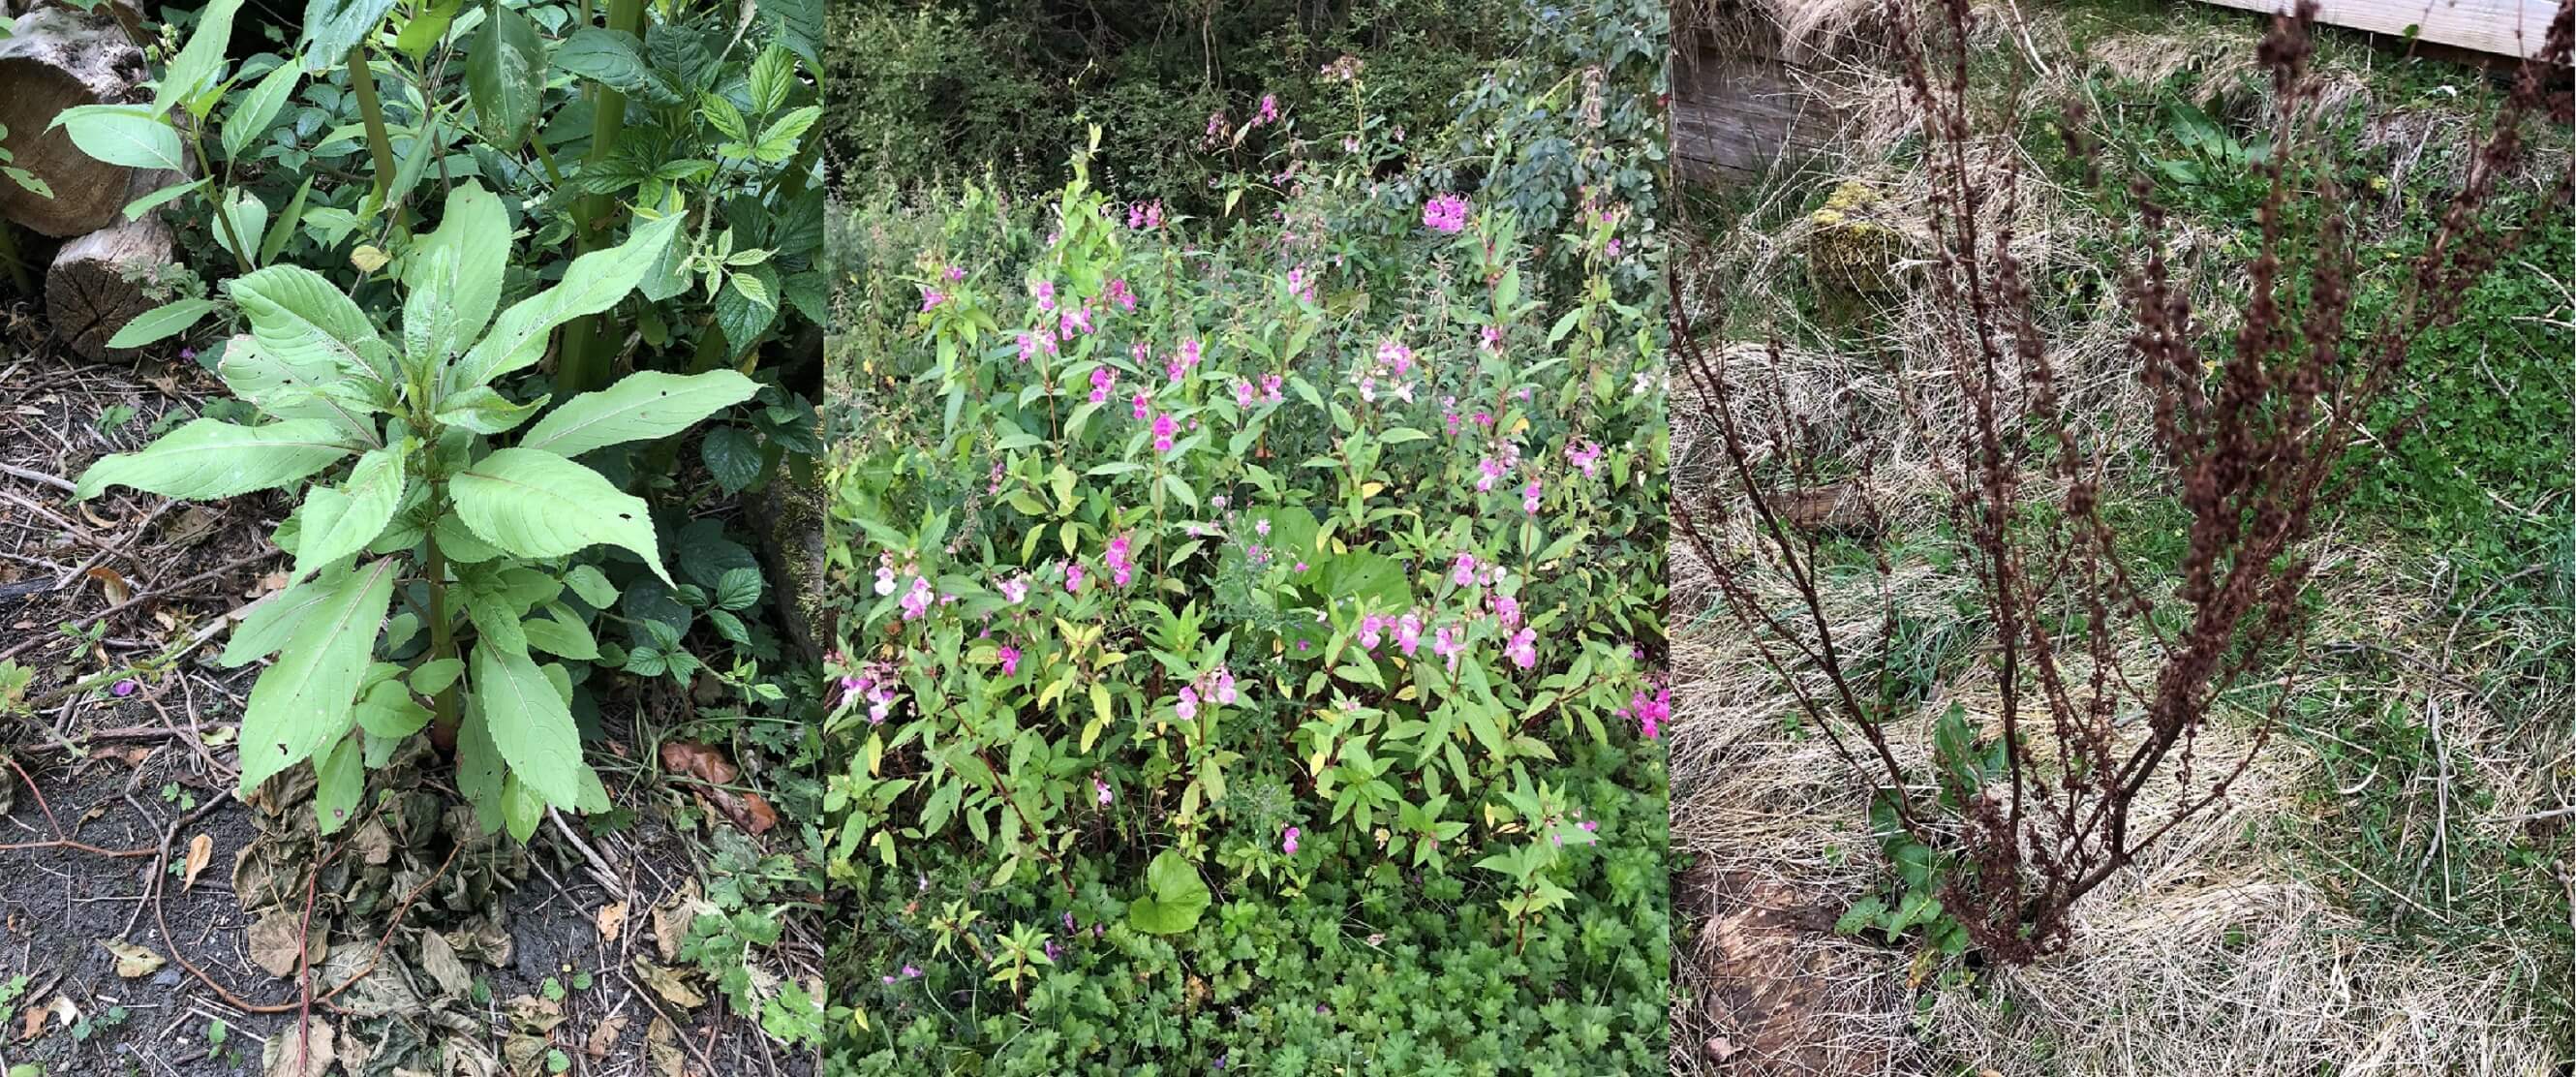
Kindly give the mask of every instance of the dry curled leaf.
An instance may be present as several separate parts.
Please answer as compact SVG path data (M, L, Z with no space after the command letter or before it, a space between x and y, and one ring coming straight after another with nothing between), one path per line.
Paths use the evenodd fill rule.
M167 960L152 950L127 941L115 939L100 939L96 943L115 957L114 972L120 978L131 979L149 975L159 970Z
M103 594L111 605L121 605L131 598L132 588L123 575L111 567L97 566L88 570L85 575L100 582Z
M209 834L200 833L190 840L183 863L183 893L189 892L199 875L211 859L212 841Z
M659 964L639 955L634 959L633 966L643 984L651 989L667 1002L685 1009L694 1009L705 1004L705 996L690 986L681 970Z
M730 784L738 777L738 770L719 750L711 746L687 741L665 741L659 751L665 769L714 785Z
M624 900L602 906L594 915L597 928L604 942L615 942L622 933L629 906Z
M585 1053L594 1060L604 1059L616 1045L631 1020L625 1015L607 1017L594 1027L585 1044Z
M299 935L304 918L296 912L276 910L256 920L247 933L247 942L252 960L271 975L281 978L294 977L305 962L318 965L326 958L328 948L320 924L316 923L309 937Z

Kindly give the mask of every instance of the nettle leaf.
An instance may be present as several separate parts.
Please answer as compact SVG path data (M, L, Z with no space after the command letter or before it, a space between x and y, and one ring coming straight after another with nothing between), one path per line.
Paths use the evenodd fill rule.
M1211 892L1193 865L1177 849L1166 849L1155 857L1146 870L1150 896L1137 898L1129 905L1130 925L1138 930L1154 934L1177 934L1193 929L1212 900Z
M728 494L738 493L759 478L765 462L757 438L750 431L734 426L721 426L709 431L700 446L700 456L721 488Z
M472 662L472 687L492 743L513 774L548 803L573 809L580 795L582 762L578 729L563 695L526 653L486 644L475 647Z
M390 603L398 562L389 557L317 578L310 586L324 587L322 600L300 612L275 664L261 674L245 707L240 734L240 792L248 794L268 778L309 757L348 730L354 721L353 708Z
M458 344L478 338L490 323L501 293L512 246L512 233L505 207L497 195L470 181L453 187L447 196L438 228L422 239L407 257L403 279L407 288L435 292L445 301ZM434 266L434 256L442 250L453 256L453 262Z
M558 284L512 305L495 320L490 333L450 368L444 385L451 391L489 383L497 376L529 366L542 357L549 333L567 321L609 309L631 292L647 271L657 264L684 220L676 213L638 227L627 241L616 247L584 255L572 261Z
M667 105L680 100L677 92L644 60L641 43L632 33L596 26L580 27L557 48L552 62L557 69L582 78L586 78L653 105Z
M346 435L328 421L301 419L251 427L202 418L187 423L138 453L109 455L91 466L81 477L74 494L75 501L91 498L114 484L171 497L199 500L216 499L284 485L314 474L354 451Z
M318 75L346 63L349 51L368 38L393 7L393 0L308 0L303 24L305 32L302 54L307 72Z
M402 498L406 482L405 457L399 445L373 450L361 457L342 486L313 488L307 496L297 545L295 575L300 578L340 558L362 550L385 530Z
M619 490L597 472L552 453L522 448L498 450L452 477L449 488L459 515L478 537L509 553L530 558L564 557L596 544L616 545L634 552L665 582L671 580L660 561L656 536L644 501Z
M466 73L467 89L476 114L477 126L486 139L505 149L516 149L525 142L539 111L547 68L545 45L533 23L516 8L494 3L486 9L486 22L472 45Z
M226 282L227 289L251 323L251 335L265 351L285 363L308 371L321 364L350 376L370 379L386 387L388 400L394 379L393 350L377 333L370 319L345 293L318 274L298 266L284 265L265 268Z
M690 375L677 375L654 371L639 371L605 389L573 397L544 417L523 436L518 447L573 457L597 448L630 441L659 438L682 432L707 416L752 397L759 390L758 382L730 369Z

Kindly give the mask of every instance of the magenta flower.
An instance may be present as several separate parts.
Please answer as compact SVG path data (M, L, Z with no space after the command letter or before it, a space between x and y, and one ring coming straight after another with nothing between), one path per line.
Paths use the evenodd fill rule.
M1107 283L1105 293L1106 297L1125 311L1132 312L1137 304L1137 299L1124 278L1116 278Z
M1150 396L1146 390L1140 389L1131 396L1131 409L1133 418L1139 420L1147 418L1150 412Z
M1463 587L1471 586L1475 581L1476 561L1471 553L1461 552L1453 564L1451 575L1451 581L1458 586Z
M1012 676L1016 674L1016 668L1023 654L1017 648L1009 645L1004 645L999 648L998 655L1002 671L1005 676Z
M1425 226L1444 234L1454 234L1464 229L1471 207L1467 200L1455 194L1441 194L1429 200L1424 207L1422 217Z
M1534 630L1524 626L1511 638L1505 652L1507 657L1519 668L1524 671L1532 669L1535 665Z
M943 293L935 289L925 288L921 308L921 312L927 312L938 306L946 298Z
M1052 312L1056 311L1055 287L1050 280L1038 280L1031 285L1037 309L1043 312Z
M1095 775L1094 782L1096 793L1097 804L1104 807L1111 804L1114 798L1110 787L1102 780Z
M1260 100L1256 117L1254 123L1258 125L1276 122L1280 115L1276 98L1274 94L1265 94Z
M1114 584L1122 589L1131 582L1134 566L1129 556L1132 543L1131 536L1122 534L1110 540L1104 559L1105 565L1110 569Z
M1092 404L1103 404L1109 399L1115 383L1115 373L1113 369L1104 365L1094 370L1090 376L1090 383L1093 387L1089 399Z
M1175 715L1182 721L1192 721L1196 717L1199 700L1196 688L1185 686L1180 689L1175 707Z
M1413 656L1419 646L1422 626L1419 617L1412 613L1407 613L1396 623L1398 647L1408 657Z
M934 597L931 586L925 578L915 576L911 589L898 601L903 611L902 619L907 621L919 619L924 616Z
M1084 575L1082 567L1079 562L1068 564L1065 586L1065 590L1070 594L1078 592Z
M1525 513L1535 516L1539 510L1542 493L1541 482L1536 479L1532 479L1523 487L1522 494Z
M114 696L120 698L128 697L134 694L139 688L139 683L130 678L117 681L110 690Z
M1568 460L1587 477L1596 477L1598 460L1602 453L1602 447L1596 443L1587 440L1580 448L1569 444L1566 451Z
M1176 425L1170 414L1163 413L1155 416L1152 429L1154 438L1153 447L1158 452L1168 453L1173 450Z
M1290 826L1284 829L1282 847L1284 853L1292 856L1297 853L1302 829L1294 826Z
M1217 672L1215 699L1221 705L1231 705L1237 700L1236 683L1229 670L1221 668Z
M1357 639L1364 650L1373 651L1382 641L1381 631L1392 620L1373 613L1363 617Z
M998 585L998 589L1009 604L1018 605L1025 601L1028 593L1028 583L1025 577L1002 580Z

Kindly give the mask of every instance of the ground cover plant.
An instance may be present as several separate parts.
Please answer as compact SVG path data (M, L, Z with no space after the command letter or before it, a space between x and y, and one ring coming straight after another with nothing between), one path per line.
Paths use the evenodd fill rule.
M42 816L6 855L35 866L150 863L147 872L63 872L134 911L98 925L37 992L69 1014L168 966L154 1012L200 993L252 1021L268 1072L320 1074L328 1065L562 1072L615 1051L711 1072L806 1071L822 1024L816 944L820 647L811 647L813 500L821 274L819 10L806 5L312 4L301 23L253 22L230 0L140 26L95 16L100 32L146 41L133 101L65 108L53 124L86 157L135 176L121 221L158 230L170 258L128 274L151 301L98 342L132 374L56 373L67 397L114 399L56 433L12 428L9 476L50 488L11 552L12 639L0 646L0 710L52 716L50 734L12 745L13 802ZM170 1028L42 1040L28 1052L80 1072L118 1055L168 1071ZM136 731L135 710L157 729L121 795L95 764ZM197 876L219 855L233 865L228 899L210 904ZM119 849L77 835L121 801L108 824L135 834ZM220 931L172 935L192 914ZM195 558L211 533L228 557ZM12 911L47 899L12 889ZM198 525L173 539L164 517Z
M2556 812L2567 801L2542 762L2563 749L2564 579L2566 502L2491 459L2566 460L2565 97L2547 84L2386 57L2301 26L2154 25L2168 13L2088 3L1972 22L1958 6L1893 11L1836 76L1849 92L1907 110L1895 125L1856 108L1844 154L1713 200L1712 238L1690 270L1689 420L1677 420L1677 609L1676 823L1685 903L1707 919L1680 952L1693 1002L1676 1007L1675 1064L1861 1072L1887 1065L1988 1065L2004 1072L2309 1072L2318 1057L2440 1071L2546 1060L2569 1020L2544 956L2567 945ZM1762 1017L1742 993L1765 976L1783 980L1831 1019ZM2270 1007L2261 998L2314 997L2326 982L2359 988L2322 1006ZM2381 1014L2417 1013L2407 1036L2374 1039ZM2505 1005L2471 1014L2444 1000L2469 990ZM2564 49L2565 13L2541 50Z
M1653 221L1620 194L1599 125L1556 128L1564 165L1498 184L1529 147L1506 139L1437 177L1397 167L1405 152L1373 117L1285 110L1261 121L1298 149L1237 178L1205 218L1139 191L1111 195L1094 159L1119 147L1085 139L1055 190L880 193L836 223L835 258L851 275L834 344L833 572L849 597L840 613L834 729L850 756L829 778L833 864L854 936L833 961L835 1071L1052 1073L1219 1066L1289 1074L1367 1063L1416 1072L1618 1072L1653 1067L1662 1053L1661 338L1652 289ZM1587 33L1659 56L1648 26L1605 4L1575 20ZM1648 63L1593 71L1605 112L1649 90ZM1525 109L1585 80L1580 66L1539 82ZM1366 67L1353 61L1336 72L1365 101ZM1515 199L1560 207L1540 229Z

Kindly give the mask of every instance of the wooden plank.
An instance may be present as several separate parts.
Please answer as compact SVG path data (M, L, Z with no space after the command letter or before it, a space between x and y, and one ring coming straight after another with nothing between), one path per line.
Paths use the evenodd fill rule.
M2410 26L2417 28L2417 40L2512 57L2527 57L2539 50L2556 7L2554 0L2320 0L2319 23L2403 37ZM2270 14L2288 10L2287 0L2203 0L2221 6Z
M1795 80L1795 67L1768 60L1704 52L1675 64L1670 114L1672 156L1687 178L1731 186L1752 182L1780 165L1792 164L1824 148L1841 122L1839 110L1807 93Z

